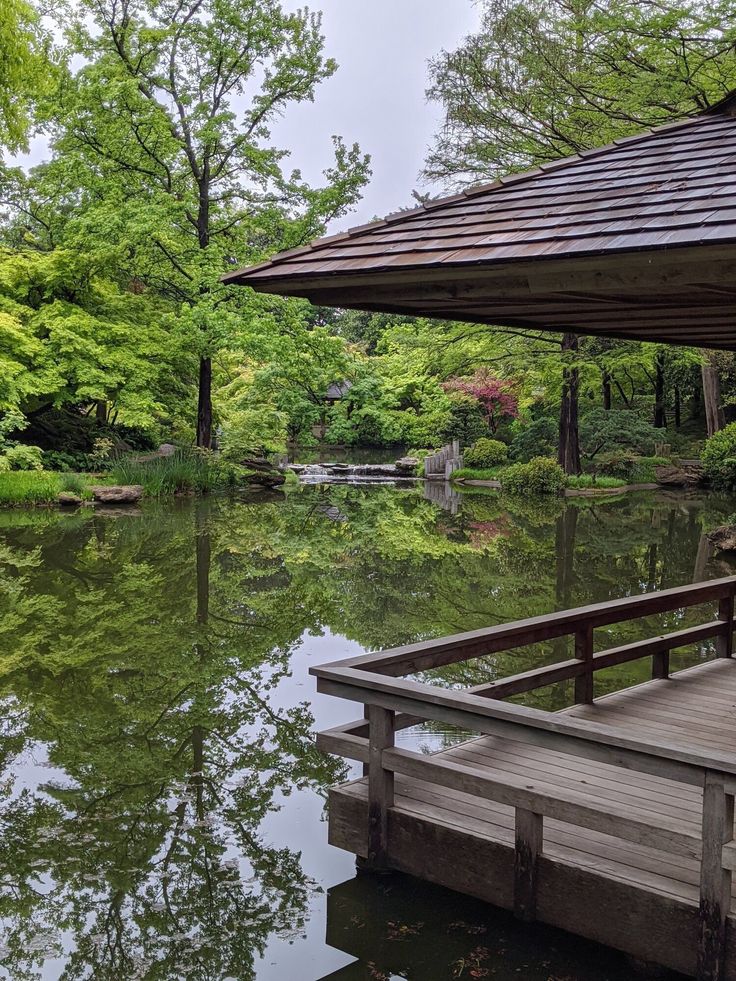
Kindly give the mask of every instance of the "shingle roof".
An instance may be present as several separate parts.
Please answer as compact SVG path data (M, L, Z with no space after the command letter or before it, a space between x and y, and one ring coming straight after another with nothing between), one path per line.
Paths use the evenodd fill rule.
M412 300L410 291L389 290L388 275L418 289L429 282L439 283L443 269L457 277L466 269L476 277L497 267L521 269L523 264L681 249L736 245L736 119L732 114L736 97L731 96L709 112L509 177L421 206L278 255L268 262L224 276L225 282L249 285L261 291L305 295L315 302L497 323L517 323L603 332L608 320L585 319L601 313L600 304L580 304L579 317L570 305L571 292L550 291L545 314L541 307L543 290L537 290L532 302L521 304L499 304L497 290L490 299L481 299L476 285L474 301L449 289ZM734 335L717 346L736 344L733 295L714 298L712 291L698 302L700 307L713 302L717 311L715 327L725 316ZM642 293L635 290L623 296L619 290L607 296L620 318ZM555 320L555 302L568 298L561 320ZM672 315L683 310L679 299L674 305L667 291ZM368 288L357 291L347 284L359 280ZM681 332L661 339L682 343ZM702 343L714 340L708 333Z

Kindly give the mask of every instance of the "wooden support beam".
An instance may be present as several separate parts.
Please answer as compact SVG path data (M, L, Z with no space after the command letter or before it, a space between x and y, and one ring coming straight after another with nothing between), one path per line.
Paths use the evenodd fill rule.
M586 622L575 630L575 659L585 664L585 673L575 678L575 690L574 695L576 704L592 704L594 699L594 675L593 652L593 626L592 622Z
M530 922L536 919L537 882L538 860L543 848L543 816L530 810L518 807L515 810L514 894L514 914L520 920Z
M384 768L382 759L384 750L394 747L394 712L375 705L368 705L368 714L370 731L369 740L369 767L368 782L369 818L367 867L377 871L388 869L388 811L394 804L394 773Z
M703 798L702 851L700 885L699 930L697 957L697 981L723 981L726 947L726 922L731 903L732 870L724 867L724 845L733 840L734 810L734 797L727 794L723 778L718 774L708 771L705 776Z

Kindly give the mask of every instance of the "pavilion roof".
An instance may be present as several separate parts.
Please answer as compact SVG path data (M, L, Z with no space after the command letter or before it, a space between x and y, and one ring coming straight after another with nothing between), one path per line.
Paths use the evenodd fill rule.
M224 276L226 282L247 285L264 292L303 296L318 304L499 324L736 349L736 109L734 94L705 113L468 190L275 256L270 261Z

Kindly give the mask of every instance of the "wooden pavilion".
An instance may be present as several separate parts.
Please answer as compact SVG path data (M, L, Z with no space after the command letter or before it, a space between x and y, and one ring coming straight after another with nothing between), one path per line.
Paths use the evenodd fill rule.
M319 690L364 705L366 718L320 735L322 748L362 762L368 775L331 793L329 839L379 867L393 867L515 910L522 919L541 920L708 981L736 981L734 798L736 794L736 665L733 659L735 577L489 628L313 668ZM736 349L736 97L734 93L707 112L317 241L224 278L260 291L308 298L316 304L730 350ZM423 673L437 667L569 635L572 648L569 660L468 690L437 688ZM481 735L431 757L395 748L394 733L424 720L441 720ZM652 681L596 700L595 672L641 658L652 658ZM573 706L553 714L506 701L512 696L569 680L574 686ZM701 624L653 636L643 617L712 606ZM623 620L640 620L642 639L620 647L606 646L607 627ZM672 675L670 653L697 644L704 662Z

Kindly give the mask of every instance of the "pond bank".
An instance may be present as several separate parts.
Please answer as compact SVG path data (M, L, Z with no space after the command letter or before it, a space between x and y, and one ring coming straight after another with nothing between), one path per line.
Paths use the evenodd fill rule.
M588 497L613 496L631 492L663 489L666 486L656 483L642 483L638 484L630 484L612 488L568 488L563 491L565 497ZM460 479L452 483L461 486L483 487L500 490L502 486L500 481L490 480Z

